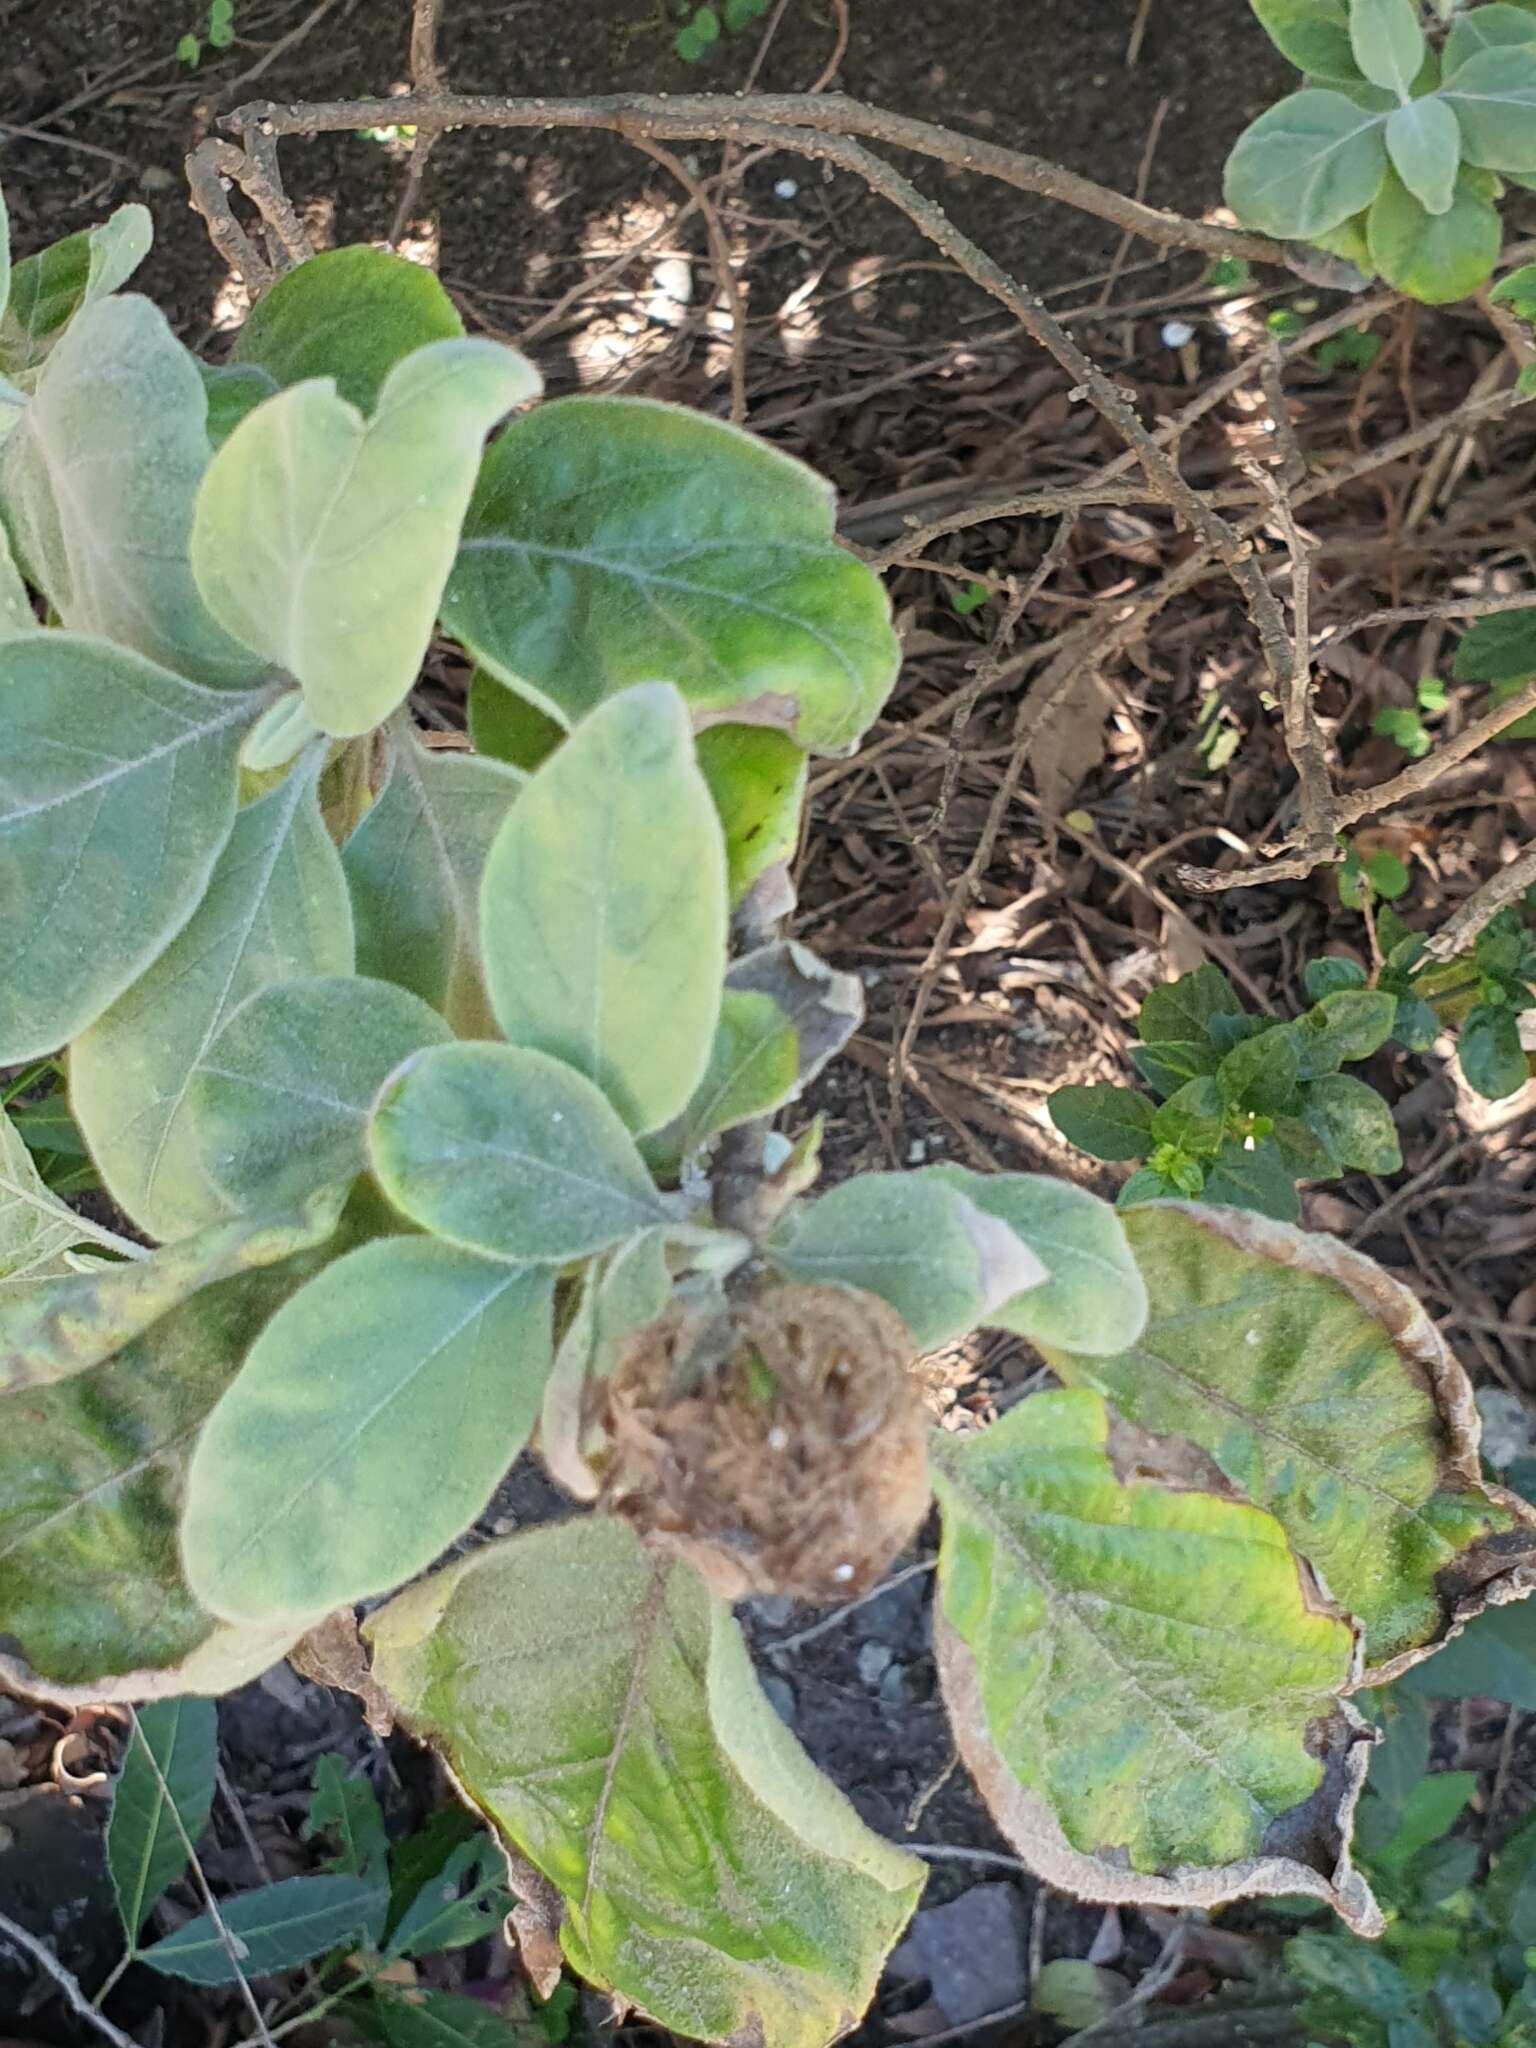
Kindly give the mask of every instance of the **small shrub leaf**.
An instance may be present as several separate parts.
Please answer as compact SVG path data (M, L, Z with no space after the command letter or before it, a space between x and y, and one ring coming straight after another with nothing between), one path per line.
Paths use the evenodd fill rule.
M423 1569L479 1515L533 1427L551 1360L552 1271L486 1260L431 1238L381 1238L345 1254L293 1297L267 1326L203 1431L188 1476L181 1549L188 1581L210 1610L230 1620L260 1623L325 1612L392 1587Z
M263 369L277 386L290 387L311 379L333 378L339 398L366 414L373 412L393 367L419 347L464 337L463 322L435 274L420 264L364 243L323 252L284 274L254 304L235 342L233 362Z
M1457 647L1452 672L1458 680L1482 680L1495 683L1523 682L1536 674L1536 607L1492 615L1473 621Z
M1388 283L1427 304L1451 303L1476 291L1488 279L1498 255L1501 232L1497 210L1464 170L1459 174L1449 210L1437 216L1426 211L1394 170L1389 169L1370 211L1367 227L1371 264Z
M220 1902L219 1913L224 1930L233 1941L237 1955L231 1957L223 1935L208 1914L200 1915L140 1953L139 1961L158 1972L205 1986L284 1973L335 1948L350 1949L370 1942L388 1895L372 1882L343 1874L291 1877Z
M773 1252L775 1262L789 1277L817 1284L850 1286L881 1297L902 1317L920 1350L928 1350L981 1323L1048 1278L1045 1264L998 1213L987 1213L942 1178L896 1173L860 1174L823 1194Z
M1143 1038L1151 1043L1198 1041L1206 1037L1212 1020L1221 1016L1243 1017L1242 1005L1225 974L1208 963L1191 973L1152 989L1141 1005L1137 1024Z
M1488 0L1473 10L1459 14L1453 21L1442 50L1443 75L1448 80L1472 57L1483 50L1536 43L1536 15L1521 6L1506 4L1506 0Z
M555 1055L598 1084L633 1131L657 1130L682 1111L703 1077L715 1031L726 961L726 870L721 824L695 759L684 700L669 685L651 684L624 691L595 710L525 786L490 849L482 888L481 925L488 986L497 1019L509 1041Z
M1192 1079L1215 1074L1223 1055L1222 1051L1207 1038L1196 1040L1165 1040L1131 1047L1130 1057L1137 1070L1158 1095L1165 1098L1174 1095Z
M689 1565L656 1559L621 1522L593 1516L496 1543L399 1596L366 1624L378 1677L413 1733L437 1746L472 1799L564 1898L560 1943L573 1968L674 2031L713 2043L759 2036L782 2048L823 2048L871 1998L885 1956L915 1905L924 1877L916 1861L867 1831L839 1791L815 1769L761 1692L735 1620Z
M1300 1216L1300 1204L1292 1176L1287 1168L1279 1144L1271 1137L1250 1145L1231 1138L1222 1147L1206 1172L1202 1193L1204 1201L1249 1211L1284 1222L1295 1222Z
M140 1930L159 1897L187 1868L188 1856L183 1837L195 1845L207 1823L214 1793L217 1756L217 1711L211 1700L173 1699L145 1705L132 1721L113 1795L105 1838L105 1853L120 1916L130 1946L136 1946Z
M606 1099L584 1076L545 1053L502 1045L459 1043L434 1047L415 1056L385 1085L375 1109L370 1137L373 1168L388 1198L415 1222L452 1242L503 1259L557 1264L604 1248L666 1219L667 1212L626 1129Z
M1291 1862L1285 1886L1263 1847L1282 1817L1313 1810L1338 1843L1341 1794L1318 1751L1366 1756L1339 1696L1353 1678L1356 1646L1348 1623L1309 1600L1299 1565L1273 1517L1243 1502L1198 1487L1178 1447L1122 1433L1102 1398L1083 1390L1032 1395L978 1436L935 1440L936 1480L943 1524L936 1629L942 1683L958 1743L1000 1824L1033 1868L1061 1883L1051 1851L1097 1865L1109 1883L1072 1881L1071 1889L1091 1897L1153 1897L1135 1878L1213 1887L1206 1898L1256 1889L1304 1889L1369 1922L1373 1904L1338 1848L1316 1868ZM1112 1860L1132 1889L1116 1890Z
M1302 1117L1341 1166L1380 1175L1397 1172L1402 1166L1401 1151L1390 1108L1374 1089L1351 1076L1331 1073L1311 1082L1306 1089Z
M1482 1603L1482 1590L1536 1551L1536 1519L1489 1494L1480 1481L1469 1389L1460 1369L1415 1299L1370 1260L1338 1243L1265 1219L1198 1205L1158 1205L1123 1213L1126 1232L1149 1292L1150 1314L1143 1336L1116 1359L1085 1359L1043 1345L1053 1369L1070 1384L1093 1387L1137 1426L1186 1436L1208 1454L1247 1498L1277 1516L1295 1549L1316 1567L1333 1598L1363 1625L1367 1663L1378 1674L1417 1660Z
M1354 59L1367 80L1403 99L1407 97L1424 61L1426 46L1414 0L1350 0L1350 30Z
M978 1209L1003 1221L1045 1263L1047 1278L989 1311L989 1323L1027 1337L1090 1353L1117 1352L1138 1337L1146 1317L1146 1292L1115 1209L1088 1191L1063 1180L1031 1174L985 1174L950 1166L928 1168L921 1178L940 1181L966 1196Z
M1501 1100L1518 1092L1530 1077L1530 1063L1521 1043L1517 1014L1507 1006L1480 1004L1467 1015L1458 1034L1457 1048L1461 1069L1472 1089L1489 1100Z
M70 1068L72 1106L106 1185L121 1208L144 1229L162 1240L174 1240L230 1214L231 1204L217 1191L205 1169L194 1076L226 1020L250 994L274 982L293 977L348 973L354 963L351 913L340 862L320 814L316 784L324 749L315 748L297 763L284 780L241 810L195 914L149 970L73 1045Z
M0 296L0 374L27 390L33 388L37 371L75 317L124 286L147 255L152 241L152 223L148 208L135 202L118 208L104 224L72 235L13 265L8 294Z
M661 676L674 681L693 713L750 714L757 723L778 723L806 750L844 748L871 723L894 682L899 655L883 590L871 571L834 541L834 501L830 486L797 460L723 422L655 401L582 397L548 402L504 432L487 457L444 604L444 625L487 667L571 725L614 691Z
M18 1295L35 1293L40 1284L75 1271L67 1253L86 1237L71 1209L48 1189L24 1140L4 1108L0 1106L0 1333L7 1329ZM7 1384L7 1372L13 1369L10 1346L0 1334L0 1386Z
M1134 1090L1103 1084L1056 1089L1047 1100L1052 1122L1067 1140L1095 1158L1114 1161L1144 1158L1152 1144L1153 1103Z
M1366 1060L1391 1037L1396 1018L1397 999L1387 991L1348 987L1324 995L1291 1029L1300 1054L1302 1078L1307 1079L1336 1071L1340 1065Z
M442 1867L407 1906L387 1943L390 1956L431 1955L466 1946L494 1931L513 1904L507 1889L505 1861L492 1837L482 1831L453 1850Z
M315 1765L313 1794L305 1827L306 1837L324 1834L336 1843L335 1852L325 1867L343 1874L378 1879L387 1871L389 1846L383 1814L374 1791L365 1777L349 1775L341 1758L322 1755Z
M238 1208L251 1209L300 1198L327 1184L350 1182L366 1169L366 1124L374 1098L386 1079L412 1052L450 1040L449 1030L434 1010L404 990L360 975L286 981L259 991L230 1016L197 1065L189 1100L204 1165L213 1184Z
M1453 204L1461 153L1461 131L1454 113L1442 98L1432 95L1401 104L1388 118L1385 134L1386 145L1393 165L1407 189L1432 216L1445 215Z
M1383 115L1363 109L1339 91L1309 88L1286 98L1257 118L1239 139L1226 163L1225 188L1228 204L1245 224L1283 238L1307 240L1337 227L1372 204L1387 166Z
M1361 75L1353 53L1346 0L1249 0L1254 12L1273 44L1291 64L1321 84L1358 80Z
M1447 75L1442 93L1461 125L1466 162L1491 170L1525 174L1536 172L1536 40L1523 45L1509 44L1477 50Z
M197 498L191 533L191 563L205 604L233 637L297 680L317 726L339 738L363 734L396 710L414 681L427 646L488 430L512 407L538 394L538 374L514 351L482 339L433 342L399 361L386 377L374 414L367 420L322 377L282 390L243 419L211 461Z
M729 893L732 904L738 904L763 871L794 856L799 840L808 769L807 755L782 733L765 726L722 724L708 727L696 739L698 765L713 798L725 836Z
M1222 1059L1216 1077L1219 1089L1226 1102L1253 1111L1277 1113L1290 1107L1301 1071L1301 1050L1294 1026L1277 1023L1233 1047Z
M235 820L238 755L244 730L256 717L261 700L202 689L126 651L54 631L0 641L0 695L9 769L0 789L0 1063L52 1052L91 1022L161 953L194 912Z

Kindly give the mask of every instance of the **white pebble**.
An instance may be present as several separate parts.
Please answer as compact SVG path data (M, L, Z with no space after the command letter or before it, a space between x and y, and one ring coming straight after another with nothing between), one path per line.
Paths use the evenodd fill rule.
M797 180L786 177L778 180L774 186L774 195L779 199L785 201L793 200L797 196L799 188Z
M1161 338L1164 345L1171 349L1181 349L1195 338L1195 329L1189 323L1178 320L1170 320L1164 324L1161 330Z

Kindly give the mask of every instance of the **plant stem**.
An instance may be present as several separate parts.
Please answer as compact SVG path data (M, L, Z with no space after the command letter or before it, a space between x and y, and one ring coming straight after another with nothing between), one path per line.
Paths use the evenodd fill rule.
M52 1979L75 2014L116 2048L138 2048L135 2043L93 2007L75 1978L57 1959L41 1940L0 1910L0 1935L20 1948Z

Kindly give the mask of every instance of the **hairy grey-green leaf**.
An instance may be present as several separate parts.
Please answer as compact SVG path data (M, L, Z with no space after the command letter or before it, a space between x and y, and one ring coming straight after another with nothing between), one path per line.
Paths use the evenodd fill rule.
M121 288L146 256L152 239L151 215L142 204L131 203L118 208L101 226L75 233L13 265L8 293L0 293L0 373L25 391L34 387L37 371L72 319L87 307Z
M1234 148L1226 165L1225 188L1228 203L1243 223L1282 238L1308 240L1336 227L1371 205L1387 167L1383 114L1363 109L1339 91L1310 88L1283 99L1248 126Z

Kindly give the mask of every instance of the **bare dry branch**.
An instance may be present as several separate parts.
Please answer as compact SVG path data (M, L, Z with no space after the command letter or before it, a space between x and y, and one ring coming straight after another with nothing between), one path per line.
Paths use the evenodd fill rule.
M1438 961L1448 960L1469 945L1499 912L1536 884L1536 848L1530 848L1484 884L1458 908L1425 948L1425 958Z

